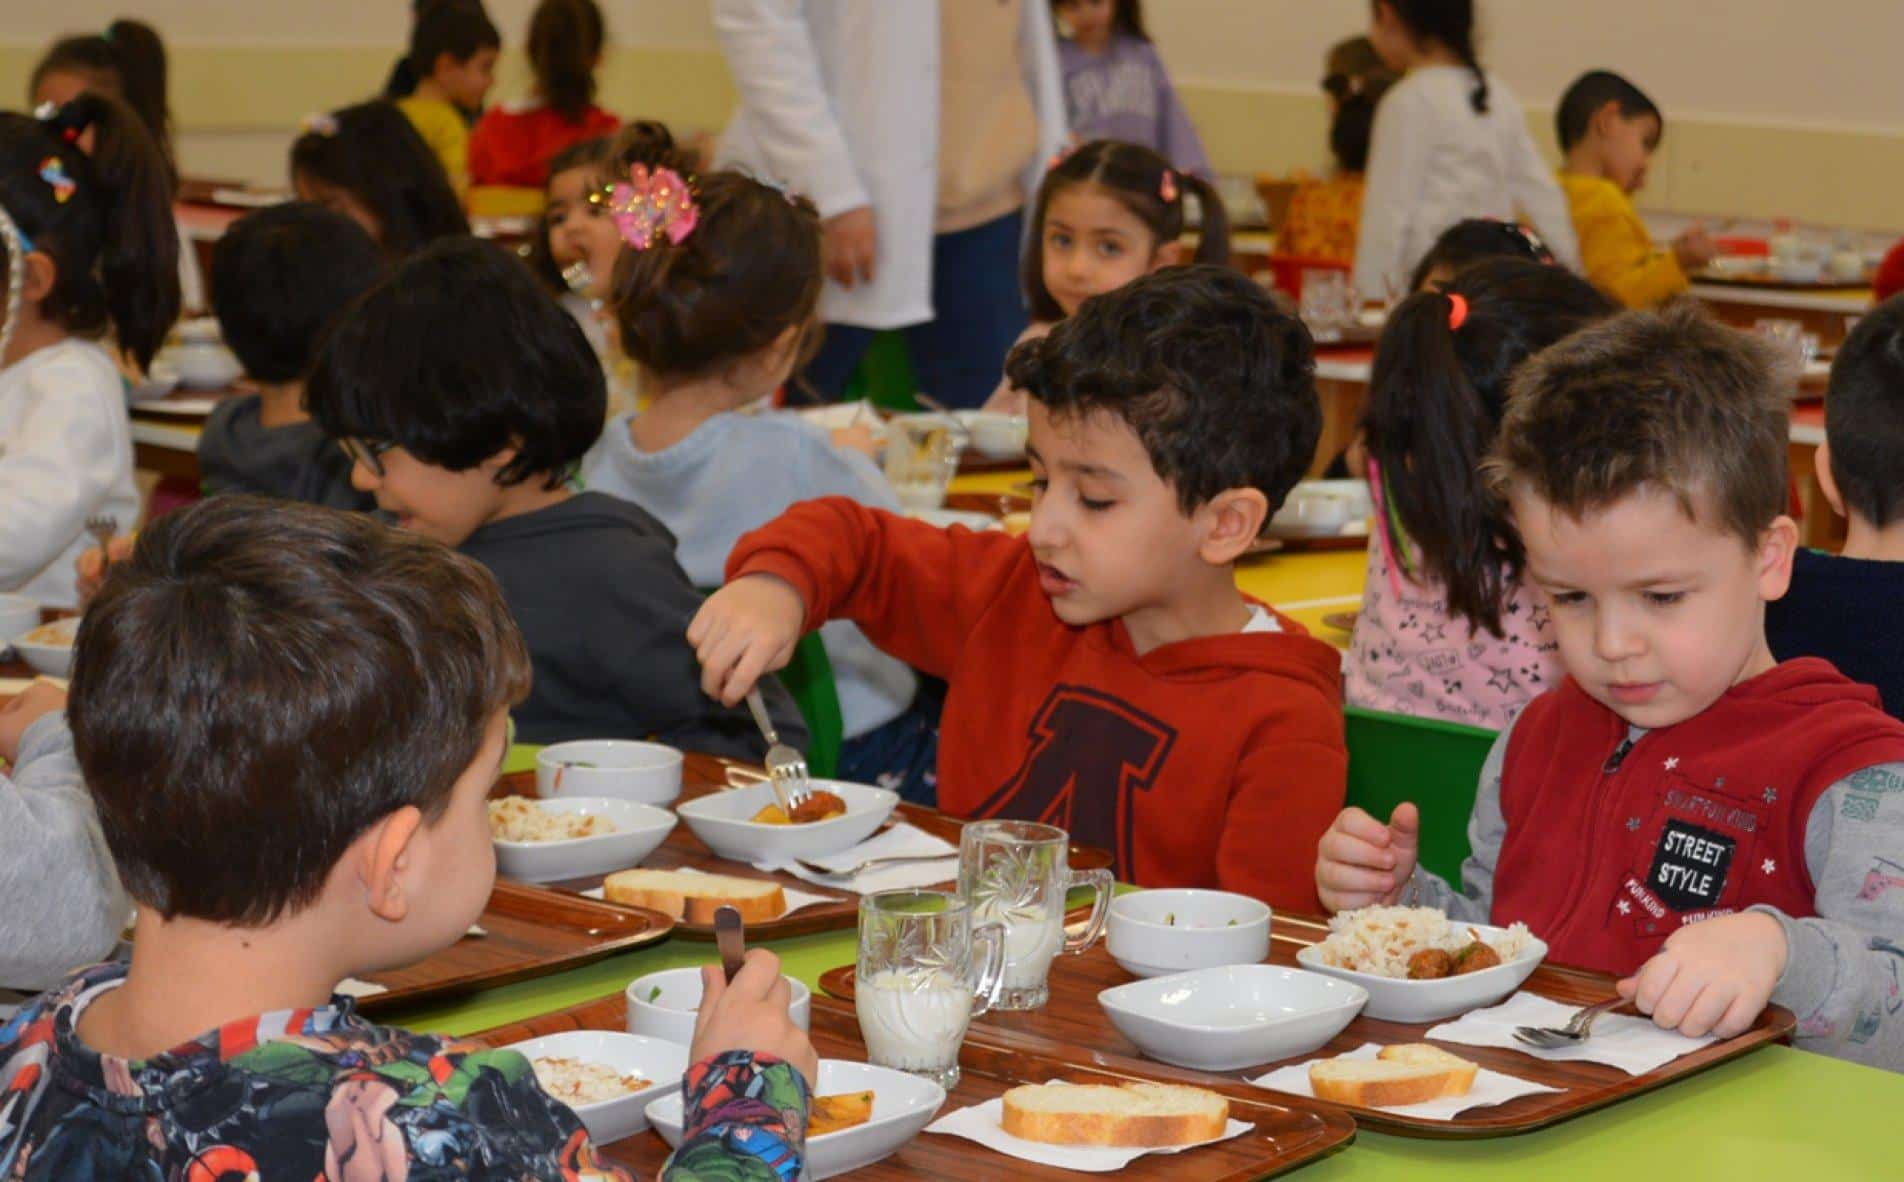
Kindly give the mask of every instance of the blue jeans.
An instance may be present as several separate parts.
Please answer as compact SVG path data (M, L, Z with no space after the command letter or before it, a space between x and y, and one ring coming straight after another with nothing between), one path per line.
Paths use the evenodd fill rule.
M933 248L932 300L936 319L902 329L920 389L942 403L957 408L977 408L997 388L1007 351L1029 322L1018 279L1023 210L969 229L935 236ZM838 400L874 336L874 330L857 326L829 324L821 348L803 372L808 382L828 400Z

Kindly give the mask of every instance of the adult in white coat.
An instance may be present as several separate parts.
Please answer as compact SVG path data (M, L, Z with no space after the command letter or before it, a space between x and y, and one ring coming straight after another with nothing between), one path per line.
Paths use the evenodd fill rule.
M951 405L978 406L992 391L1000 361L1027 321L1018 276L1024 213L1048 160L1065 141L1064 105L1050 13L1043 0L806 0L713 0L714 22L741 100L716 156L813 198L824 220L828 282L820 306L828 337L805 375L823 394L837 396L877 330L903 327L921 388Z

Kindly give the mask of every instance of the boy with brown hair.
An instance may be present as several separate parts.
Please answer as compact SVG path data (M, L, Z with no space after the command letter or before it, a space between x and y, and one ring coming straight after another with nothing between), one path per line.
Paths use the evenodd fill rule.
M690 628L708 693L733 703L766 671L783 666L800 636L831 619L853 619L879 647L948 682L939 749L938 804L958 816L1046 821L1113 852L1118 878L1148 886L1218 886L1291 908L1314 908L1308 854L1343 800L1346 771L1338 652L1236 589L1234 568L1306 468L1321 430L1310 339L1298 321L1279 313L1262 288L1227 267L1167 267L1088 301L1047 336L1014 349L1006 373L1030 398L1029 455L1035 493L1028 534L943 530L836 498L804 503L740 541L728 561L728 585L709 599Z
M1356 809L1345 810L1320 845L1316 872L1323 903L1334 911L1396 901L1412 882L1456 919L1528 922L1555 961L1620 974L1619 990L1661 1026L1692 1035L1741 1033L1771 1000L1797 1012L1800 1046L1897 1069L1904 1066L1904 1022L1891 1018L1904 956L1904 882L1884 870L1904 845L1904 726L1879 710L1877 695L1814 657L1776 663L1765 641L1764 604L1786 592L1797 529L1784 513L1788 382L1763 343L1677 308L1664 314L1633 313L1583 330L1532 359L1517 378L1489 471L1525 546L1528 573L1551 609L1567 680L1533 702L1497 740L1482 773L1460 891L1417 867L1418 810L1404 803L1385 824Z
M627 1176L599 1159L576 1115L542 1091L522 1055L366 1023L334 988L346 977L410 963L456 942L485 907L495 875L486 803L507 742L507 709L527 692L530 660L493 579L473 560L360 515L236 494L209 500L156 521L108 576L78 632L70 709L76 752L120 876L138 907L131 963L86 968L0 1026L0 1177L28 1182L83 1177L486 1178ZM777 962L763 952L728 985L710 977L688 1080L688 1154L709 1155L738 1122L699 1108L738 1079L771 1094L784 1112L750 1114L748 1135L777 1136L798 1162L814 1053L789 1019Z

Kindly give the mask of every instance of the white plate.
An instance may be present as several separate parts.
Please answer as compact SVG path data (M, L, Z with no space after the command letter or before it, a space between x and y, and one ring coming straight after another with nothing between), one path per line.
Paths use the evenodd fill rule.
M557 1057L603 1064L623 1074L633 1073L653 1081L650 1087L619 1098L570 1106L584 1124L591 1140L600 1146L647 1130L646 1108L664 1096L678 1093L688 1064L688 1048L663 1040L614 1031L580 1030L559 1033L516 1043L502 1049L517 1051L529 1059Z
M552 813L575 813L604 816L616 826L616 832L557 841L529 842L494 840L499 874L526 882L539 883L606 873L635 866L658 847L676 825L676 816L667 810L633 801L604 798L569 797L562 799L531 802Z
M815 1095L828 1095L871 1090L874 1094L872 1119L864 1124L807 1140L807 1177L818 1181L873 1164L902 1148L930 1122L944 1103L947 1093L935 1083L891 1069L841 1060L822 1059ZM646 1116L658 1134L672 1147L678 1147L682 1138L683 1098L679 1093L653 1101Z
M43 626L50 633L59 639L52 641L30 641L23 635L14 639L13 646L20 656L39 673L52 677L69 678L74 656L74 641L80 621L78 617L68 617Z
M976 532L1002 529L1000 521L991 515L979 512L943 509L920 509L907 512L907 516L945 530L955 525L965 527Z
M1208 968L1135 982L1101 991L1097 1000L1115 1026L1148 1055L1161 1061L1198 1070L1232 1070L1304 1054L1323 1046L1360 1013L1371 995L1362 987L1311 972L1276 965L1256 964Z
M224 399L209 397L196 398L173 398L140 404L140 411L149 414L193 418L206 418Z
M685 967L654 972L635 979L625 989L625 1025L630 1033L649 1036L688 1046L692 1043L695 1022L703 991L699 967ZM787 976L790 989L789 1017L793 1024L803 1030L810 1029L811 990L800 981Z
M1260 963L1268 954L1272 909L1261 901L1245 895L1215 890L1185 888L1144 890L1121 895L1110 906L1107 927L1107 947L1114 960L1134 976L1149 978L1203 968Z
M678 749L655 743L610 739L563 742L545 747L536 755L537 793L543 800L572 796L621 799L660 806L672 803L680 796L684 756Z
M1299 949L1296 960L1305 968L1357 984L1368 991L1367 1014L1372 1018L1407 1023L1438 1021L1494 1003L1514 992L1543 960L1548 950L1544 942L1530 935L1528 949L1516 959L1479 972L1432 980L1399 979L1324 965L1314 945ZM1482 934L1485 942L1494 943L1506 933L1504 928L1480 924L1456 924L1462 933L1471 927Z
M848 805L846 814L810 824L776 825L749 820L776 799L771 784L763 783L715 793L681 804L677 812L685 823L719 857L750 863L817 857L840 852L871 836L885 821L898 802L897 794L885 788L814 778L812 787L837 794Z

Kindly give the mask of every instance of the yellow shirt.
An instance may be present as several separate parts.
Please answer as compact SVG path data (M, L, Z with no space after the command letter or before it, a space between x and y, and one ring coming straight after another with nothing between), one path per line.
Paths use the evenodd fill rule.
M409 120L441 164L452 187L460 198L466 192L468 185L468 167L469 127L458 110L446 100L414 96L399 99L396 104Z
M1688 289L1690 282L1673 251L1656 246L1627 194L1609 179L1562 172L1558 176L1559 185L1568 200L1588 280L1625 306L1636 308L1653 306Z

